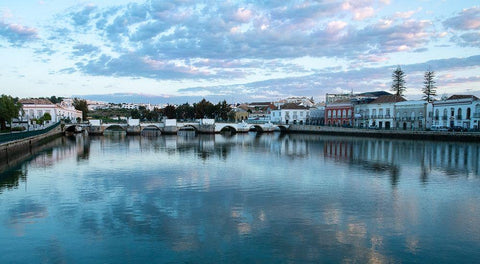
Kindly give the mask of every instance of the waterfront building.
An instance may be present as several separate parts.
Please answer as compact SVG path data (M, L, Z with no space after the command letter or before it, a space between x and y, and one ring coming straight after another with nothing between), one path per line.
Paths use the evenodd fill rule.
M246 105L241 105L238 107L245 109L248 113L249 111L248 118L248 119L252 120L269 121L270 121L270 118L271 110L276 108L275 105L270 102L253 102Z
M433 115L432 110L432 104L425 101L403 101L395 104L395 126L397 129L408 130L424 130L431 127Z
M395 95L382 95L372 101L370 100L355 105L355 127L366 127L382 129L389 129L393 127L394 119L394 108L396 103L406 101L403 97Z
M310 118L307 122L308 124L315 125L324 125L325 123L325 104L323 103L322 103L315 105L316 106L310 108L309 111Z
M467 129L479 130L480 116L480 99L472 95L453 95L446 99L433 102L433 124L437 126L447 127L451 128L456 127L460 127Z
M238 107L235 107L230 111L234 114L232 115L235 122L240 122L248 119L249 114L248 113L246 110Z
M39 99L32 98L28 99L22 99L18 101L22 104L23 111L20 115L20 120L26 120L30 121L34 119L38 119L42 117L47 113L51 116L51 121L45 121L47 124L51 122L56 122L67 119L74 123L82 119L82 111L76 110L73 105L73 99L67 98L63 99L61 103L57 104L53 104L52 102L47 99Z
M309 107L304 106L299 104L291 103L286 103L270 111L270 119L272 122L284 124L305 124L309 116Z
M353 126L353 109L354 111L353 103L351 99L342 100L336 101L325 106L325 124L331 126Z

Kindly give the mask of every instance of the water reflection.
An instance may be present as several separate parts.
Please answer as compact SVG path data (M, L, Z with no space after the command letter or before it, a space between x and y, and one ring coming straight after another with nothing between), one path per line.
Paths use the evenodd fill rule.
M33 252L30 256L5 255L4 261L35 262L37 257L47 261L82 262L269 262L452 262L458 260L473 261L480 256L480 199L478 191L479 144L449 143L329 137L314 135L290 135L274 134L258 136L254 132L230 136L214 135L148 137L117 135L98 137L80 135L61 139L56 146L43 151L11 170L0 175L0 221L7 224L0 228L0 246L9 252ZM19 237L26 239L15 245L7 241ZM51 250L52 254L45 254L45 250Z

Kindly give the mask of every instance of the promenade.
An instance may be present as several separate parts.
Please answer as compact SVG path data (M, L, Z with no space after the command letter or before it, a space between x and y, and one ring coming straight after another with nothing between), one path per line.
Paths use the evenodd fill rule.
M354 128L334 127L324 126L302 125L290 125L288 132L291 133L310 133L330 135L349 136L381 138L407 139L420 140L458 141L473 142L480 142L480 132L460 132L438 131L427 131L405 130L384 130L364 129Z

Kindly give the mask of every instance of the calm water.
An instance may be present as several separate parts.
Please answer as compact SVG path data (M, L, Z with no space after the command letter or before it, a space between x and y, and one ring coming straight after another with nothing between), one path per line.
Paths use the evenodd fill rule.
M57 139L52 147L0 174L0 251L2 263L248 263L255 262L266 263L355 262L400 263L479 262L480 255L480 145L472 143L449 143L332 137L313 135L286 135L274 134L257 136L251 133L235 135L136 137L117 134L101 137L86 137L80 136Z

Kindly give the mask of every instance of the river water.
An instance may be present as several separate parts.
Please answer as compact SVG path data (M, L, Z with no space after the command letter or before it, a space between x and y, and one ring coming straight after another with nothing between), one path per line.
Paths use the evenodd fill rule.
M0 173L0 263L309 263L372 263L472 263L480 261L480 144L470 143L432 142L338 137L314 135L254 134L144 137L115 134L97 137L79 135L56 139L49 147L29 159Z

